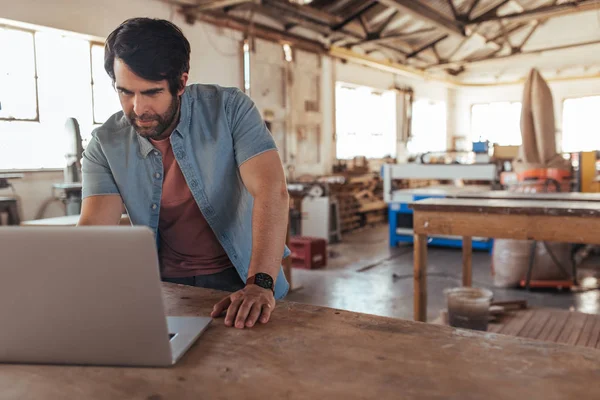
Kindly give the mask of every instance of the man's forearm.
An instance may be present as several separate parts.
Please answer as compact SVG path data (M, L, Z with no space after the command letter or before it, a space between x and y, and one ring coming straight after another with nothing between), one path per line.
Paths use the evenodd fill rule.
M269 274L275 281L279 272L282 260L288 224L289 200L287 190L283 189L281 190L272 190L263 192L254 198L252 221L253 242L251 259L248 276L250 277L260 272Z

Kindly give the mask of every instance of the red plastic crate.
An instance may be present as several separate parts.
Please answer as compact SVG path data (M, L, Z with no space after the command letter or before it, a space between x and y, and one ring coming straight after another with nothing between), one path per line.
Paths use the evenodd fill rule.
M327 242L325 239L310 237L304 237L298 236L290 238L290 246L292 261L292 266L296 268L311 269L315 269L325 267L327 263Z

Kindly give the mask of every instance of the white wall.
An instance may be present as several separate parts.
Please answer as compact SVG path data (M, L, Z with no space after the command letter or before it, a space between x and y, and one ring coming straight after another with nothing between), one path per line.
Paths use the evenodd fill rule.
M128 18L141 16L168 19L180 27L190 42L192 51L191 58L190 83L215 83L224 86L233 86L242 87L240 47L241 33L222 29L200 23L190 26L168 5L159 1L145 0L130 0L126 1L114 0L81 0L76 2L71 0L0 0L0 18L89 35L103 39L122 22ZM31 219L38 213L52 192L52 184L64 180L62 171L48 171L44 172L27 173L25 179L13 182L21 199L24 219ZM60 203L49 205L44 217L65 215ZM10 191L1 191L0 195L10 194Z
M463 136L470 137L470 111L473 104L504 101L522 101L522 97L523 85L510 85L505 86L474 88L461 88L456 90L454 126L453 130L457 136ZM562 130L562 115L563 101L568 98L600 95L600 79L587 79L585 80L548 82L553 96L555 115L555 119L558 135ZM561 143L558 137L557 143Z

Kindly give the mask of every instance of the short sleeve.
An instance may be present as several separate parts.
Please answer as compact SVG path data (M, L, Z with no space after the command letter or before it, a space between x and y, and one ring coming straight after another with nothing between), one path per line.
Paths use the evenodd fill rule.
M238 167L248 160L264 152L277 149L275 142L253 101L238 88L232 95L228 103L227 112L229 123L232 133L235 157Z
M119 191L101 146L94 132L91 139L83 153L82 168L82 198L98 195L119 194Z

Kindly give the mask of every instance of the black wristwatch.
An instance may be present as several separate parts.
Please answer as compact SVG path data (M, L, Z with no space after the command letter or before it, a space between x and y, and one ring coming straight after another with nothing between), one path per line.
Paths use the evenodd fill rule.
M247 280L247 284L254 284L265 289L271 290L274 294L274 283L273 278L269 275L265 273L258 273L253 276L248 278Z

